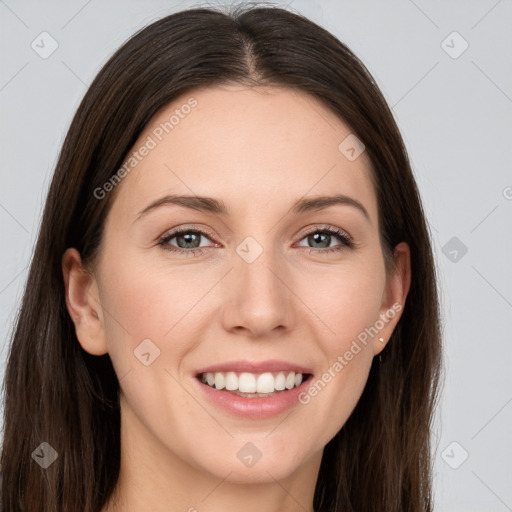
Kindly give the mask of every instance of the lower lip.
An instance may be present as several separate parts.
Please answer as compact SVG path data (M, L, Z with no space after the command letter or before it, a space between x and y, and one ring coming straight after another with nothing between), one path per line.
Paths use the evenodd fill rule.
M298 399L299 395L307 389L312 381L312 375L309 378L293 389L279 392L273 396L252 398L242 397L223 390L218 390L208 385L201 382L198 378L194 378L207 398L217 406L235 416L252 419L264 419L278 415L286 411L295 405L300 403Z

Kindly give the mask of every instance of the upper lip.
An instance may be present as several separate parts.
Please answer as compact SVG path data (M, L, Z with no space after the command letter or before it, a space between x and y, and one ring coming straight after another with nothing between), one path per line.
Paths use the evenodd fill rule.
M276 360L270 360L258 362L252 361L240 360L221 363L202 368L197 371L197 375L206 373L227 372L237 372L242 373L244 372L258 374L269 372L287 371L304 374L313 374L312 369L291 362Z

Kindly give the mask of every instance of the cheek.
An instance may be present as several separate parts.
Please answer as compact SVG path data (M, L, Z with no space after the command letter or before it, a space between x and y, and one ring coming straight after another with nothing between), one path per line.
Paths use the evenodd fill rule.
M379 310L381 306L385 283L385 276L383 266L377 261L372 264L366 264L362 261L335 266L314 269L306 274L302 280L296 282L300 287L300 294L306 304L316 315L325 334L319 337L326 345L325 349L329 353L337 353L367 328L373 325L378 318Z
M317 348L322 352L323 362L321 370L315 377L315 381L301 400L308 407L312 407L315 416L326 418L324 425L325 439L329 440L345 423L360 397L366 383L373 358L372 335L376 335L371 330L378 318L385 282L384 267L377 261L373 265L358 262L310 273L304 283L309 291L307 304L320 320L315 322L319 327L316 333ZM301 293L305 294L306 288L303 288Z
M182 266L165 266L149 263L150 258L130 258L125 255L123 258L112 257L107 261L116 263L107 264L102 268L101 299L108 350L117 373L121 377L134 369L139 371L141 366L140 354L150 353L151 367L173 368L193 346L194 338L190 336L191 325L195 330L201 322L201 308L197 306L208 290L210 280L204 274Z
M188 321L185 317L203 297L209 288L207 273L200 271L199 267L166 263L165 259L157 258L152 255L145 255L130 257L126 255L122 258L111 257L110 261L115 263L105 265L102 271L104 278L102 300L110 314L105 319L111 328L113 319L134 336L162 338L183 320Z

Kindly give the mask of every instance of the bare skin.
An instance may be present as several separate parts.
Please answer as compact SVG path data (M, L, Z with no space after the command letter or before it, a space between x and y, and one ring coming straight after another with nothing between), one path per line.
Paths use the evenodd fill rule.
M361 348L308 404L298 403L281 415L259 420L237 417L217 407L197 391L196 373L199 368L226 361L279 359L312 368L318 379L348 350L361 332L375 324L395 304L404 305L410 283L409 247L403 242L395 248L396 269L386 274L380 242L376 194L370 179L370 161L365 152L351 162L337 148L352 130L313 98L293 90L225 86L196 90L175 100L156 115L133 148L138 148L161 122L193 96L198 104L117 184L116 197L106 221L99 257L91 273L85 272L78 251L68 248L62 259L67 304L81 346L92 355L110 354L121 387L121 471L115 494L103 511L137 512L142 511L255 512L312 511L314 491L324 446L336 435L354 409L366 383L372 360L385 346L401 315L399 310ZM136 218L150 203L168 194L213 197L226 203L228 214L213 213L167 204ZM352 204L336 204L316 211L292 212L291 207L297 200L342 194L360 203L368 215ZM159 348L161 354L147 367L133 353L145 338ZM252 468L242 464L236 453L250 441L263 455ZM263 249L250 264L235 250L249 236ZM352 247L332 233L317 243L312 235L326 228L341 229L352 240ZM192 231L187 240L175 236L159 246L159 240L181 226ZM207 231L199 237L202 253L193 255L189 244L196 230ZM324 248L340 249L325 253Z

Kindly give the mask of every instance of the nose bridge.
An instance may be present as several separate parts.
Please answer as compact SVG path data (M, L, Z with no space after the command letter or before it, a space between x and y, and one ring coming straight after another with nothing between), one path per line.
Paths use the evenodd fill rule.
M279 259L279 252L271 246L272 235L268 234L259 238L265 241L261 243L253 237L247 237L237 246L234 258L233 270L230 274L232 299L230 307L224 319L226 330L245 328L255 336L263 336L270 334L275 328L288 328L292 319L291 310L290 291L285 284L287 280L283 264Z

